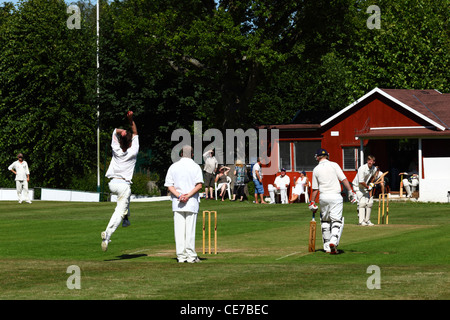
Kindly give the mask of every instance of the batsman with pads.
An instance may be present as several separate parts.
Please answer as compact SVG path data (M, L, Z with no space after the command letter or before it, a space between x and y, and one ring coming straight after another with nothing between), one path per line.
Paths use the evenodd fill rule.
M342 170L338 164L328 160L329 156L327 151L323 149L318 149L315 155L316 160L320 163L313 170L312 188L313 190L309 207L314 214L319 208L315 203L318 193L320 192L319 200L320 204L320 217L324 251L333 254L337 254L337 247L340 241L344 224L344 219L342 215L343 211L343 199L341 193L341 182L348 191L349 199L353 204L356 200L356 195L353 191L350 184Z
M382 179L379 177L384 177L385 173L383 175L375 165L375 157L370 154L367 158L367 163L361 166L358 170L357 174L352 182L354 190L356 190L356 194L358 202L358 213L359 221L358 225L365 226L373 226L373 224L370 220L373 203L373 189L375 186L375 184L381 183ZM384 188L384 185L381 186Z

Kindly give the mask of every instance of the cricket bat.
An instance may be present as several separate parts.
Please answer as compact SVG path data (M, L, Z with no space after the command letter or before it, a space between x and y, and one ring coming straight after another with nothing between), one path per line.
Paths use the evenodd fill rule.
M316 225L315 216L315 212L313 212L312 217L312 219L310 223L309 238L309 246L308 251L311 252L315 252L315 248L316 232Z
M375 184L375 185L380 183L382 182L384 177L390 172L388 171L385 172L378 178L374 184Z

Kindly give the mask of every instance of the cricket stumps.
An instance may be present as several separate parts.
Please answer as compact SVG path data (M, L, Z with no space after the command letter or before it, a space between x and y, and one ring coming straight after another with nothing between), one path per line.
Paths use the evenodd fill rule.
M378 216L378 224L388 224L389 212L389 192L388 194L380 193L379 196Z
M214 216L214 254L217 254L217 211L203 211L203 226L202 230L203 236L203 254L207 253L206 252L206 213L208 216L208 253L211 254L211 215L213 212Z

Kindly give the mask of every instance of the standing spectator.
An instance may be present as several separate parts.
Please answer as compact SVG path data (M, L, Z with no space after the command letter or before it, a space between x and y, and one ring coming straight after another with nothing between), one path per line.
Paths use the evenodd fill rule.
M213 195L215 178L215 174L218 167L218 162L216 158L215 159L215 154L214 150L209 150L203 154L204 160L205 162L204 167L204 171L205 193L205 198L208 199L213 199Z
M18 202L21 204L24 198L26 202L32 204L29 196L28 187L29 178L30 174L28 165L24 158L23 154L19 153L17 156L18 160L12 163L7 169L15 174L16 188L18 196Z
M258 162L254 164L252 171L253 181L255 185L255 195L254 193L255 199L255 203L258 203L258 193L260 196L261 202L262 204L266 204L266 203L263 198L264 194L264 189L262 179L263 178L262 174L261 163L261 159L258 157L257 161Z
M242 161L241 160L237 160L236 162L234 174L235 178L235 181L233 189L233 197L232 201L235 201L237 196L239 197L239 201L243 202L245 183L246 169Z
M136 125L133 119L133 111L127 112L127 118L131 127L131 132L126 130L117 128L113 131L111 143L112 153L112 159L105 176L112 180L108 184L111 192L117 196L117 204L105 231L101 233L102 242L101 244L103 252L107 250L111 237L121 222L124 227L130 225L129 218L130 213L129 208L131 192L131 182L133 175L137 157L139 150L139 138Z
M195 250L195 237L196 223L199 207L200 198L198 193L203 185L203 178L202 171L199 165L194 162L192 158L193 154L191 145L182 147L182 155L181 159L170 166L166 175L164 187L165 185L171 193L172 204L172 208L174 215L174 226L177 261L180 263L186 262L191 263L201 262Z
M318 149L315 155L316 160L320 163L313 170L312 188L313 190L309 207L311 211L315 212L318 208L315 204L315 200L319 191L321 227L323 240L324 250L332 254L336 254L341 235L341 228L343 228L343 219L342 215L343 209L343 199L341 193L341 181L349 192L349 199L354 200L356 196L351 187L344 173L337 163L328 160L328 152L323 149Z

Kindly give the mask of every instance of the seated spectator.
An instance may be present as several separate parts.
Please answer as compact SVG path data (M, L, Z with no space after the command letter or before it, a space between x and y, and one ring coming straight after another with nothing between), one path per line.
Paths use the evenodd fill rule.
M294 188L292 192L292 196L291 197L290 202L292 202L296 201L298 197L302 194L306 192L306 188L308 185L308 179L306 176L306 175L305 171L301 171L303 172L300 172L300 176L297 180Z
M286 175L286 169L282 168L281 171L280 175L276 177L273 185L271 184L268 185L268 188L271 200L271 204L275 203L275 194L280 194L281 199L281 203L288 203L288 200L287 191L290 184L290 180L289 176Z
M217 190L220 190L220 196L222 199L222 201L224 201L224 197L226 193L227 187L227 182L228 184L227 178L228 176L227 175L230 170L230 168L225 166L223 166L219 169L219 173L216 176L215 181L217 184Z
M416 189L419 184L419 177L417 171L414 171L409 173L405 172L398 174L400 175L402 174L410 177L406 178L404 178L403 181L403 185L405 188L407 194L407 198L411 198L412 197L412 193L416 191Z

